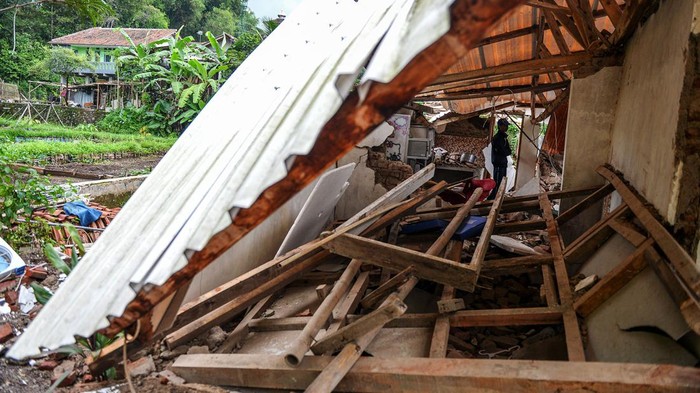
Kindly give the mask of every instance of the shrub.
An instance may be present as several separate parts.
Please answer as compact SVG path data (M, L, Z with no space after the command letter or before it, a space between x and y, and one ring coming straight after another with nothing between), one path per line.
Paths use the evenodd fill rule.
M137 134L141 132L147 127L146 114L144 110L140 108L131 107L127 107L122 109L112 111L109 113L98 123L97 128L104 132L119 133Z

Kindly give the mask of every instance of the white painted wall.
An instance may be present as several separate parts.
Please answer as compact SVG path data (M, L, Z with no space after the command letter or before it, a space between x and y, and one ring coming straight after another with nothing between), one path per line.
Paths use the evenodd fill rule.
M612 130L611 151L610 160L614 167L624 173L626 179L674 225L682 168L674 156L679 117L680 98L685 74L686 54L693 21L694 0L663 1L658 11L639 29L628 43L623 68L615 119Z

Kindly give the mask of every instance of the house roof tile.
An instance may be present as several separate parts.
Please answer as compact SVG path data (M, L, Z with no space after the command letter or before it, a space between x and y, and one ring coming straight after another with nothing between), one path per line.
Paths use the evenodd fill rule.
M78 45L108 47L117 47L130 46L127 40L118 29L95 27L53 39L48 43L56 45ZM131 28L124 28L123 31L131 37L135 44L149 43L176 34L176 29L153 29Z

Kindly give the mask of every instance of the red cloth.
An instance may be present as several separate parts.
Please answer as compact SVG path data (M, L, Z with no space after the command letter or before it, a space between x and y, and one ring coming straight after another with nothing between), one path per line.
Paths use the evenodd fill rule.
M468 200L475 190L480 187L484 190L479 198L479 202L485 200L496 186L495 180L491 179L482 179L484 180L477 179L473 179L466 183L463 192Z

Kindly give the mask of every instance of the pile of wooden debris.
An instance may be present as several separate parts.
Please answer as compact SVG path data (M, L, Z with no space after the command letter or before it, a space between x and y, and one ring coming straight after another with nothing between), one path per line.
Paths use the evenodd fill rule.
M582 362L587 361L585 318L615 294L648 265L655 270L692 330L700 331L697 297L700 279L687 254L645 207L643 201L610 168L602 167L598 171L610 183L598 189L551 192L507 199L502 186L494 201L478 202L479 190L464 205L440 206L439 194L448 187L446 183L425 183L425 173L415 174L360 215L308 243L266 263L182 306L162 344L148 356L148 362L179 376L164 377L164 383L205 383L229 386L317 391L430 391L439 385L441 390L500 389L511 391L572 389L595 385L603 391L626 391L640 388L687 392L700 387L697 369L669 365ZM596 282L591 278L575 287L568 270L586 260L614 234L619 234L636 248ZM565 248L558 228L615 191L621 196L622 203ZM121 354L119 346L90 362L95 373L116 362ZM554 217L552 199L580 198L581 202ZM416 182L429 184L404 202L391 201L403 189L416 188ZM132 337L128 352L143 356L136 351L146 343ZM540 245L531 248L517 241L518 237ZM478 225L470 225L470 217L485 216ZM412 230L423 224L423 231Z

